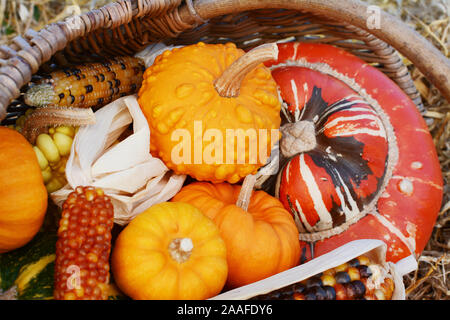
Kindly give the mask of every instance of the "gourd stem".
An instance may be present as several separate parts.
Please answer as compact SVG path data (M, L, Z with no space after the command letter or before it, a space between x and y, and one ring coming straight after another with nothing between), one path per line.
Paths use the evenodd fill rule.
M241 208L245 211L247 211L249 206L251 197L253 192L254 186L256 183L256 175L247 175L244 180L237 200L236 205L237 206Z
M232 63L214 83L215 88L221 97L238 97L241 85L241 84L246 75L254 69L260 64L266 61L278 59L278 48L276 43L272 43L268 44L264 44L253 49L248 52Z
M21 132L27 139L33 145L36 139L39 134L45 132L48 126L67 125L77 126L94 124L96 121L95 115L92 109L80 108L56 107L43 107L35 110L26 118Z
M316 132L314 122L304 120L291 123L287 123L280 128L283 138L280 143L280 150L284 157L289 158L294 156L298 154L304 153L312 150L316 148L317 144Z
M191 239L189 238L175 238L169 243L168 250L170 255L172 259L179 263L181 263L186 262L189 258L192 252L193 248L193 243Z

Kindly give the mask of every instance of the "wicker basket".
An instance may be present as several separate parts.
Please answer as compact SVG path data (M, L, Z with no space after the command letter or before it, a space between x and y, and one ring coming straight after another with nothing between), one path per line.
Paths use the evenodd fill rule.
M409 59L450 102L450 61L445 57L430 43L399 20L381 11L379 17L379 28L370 28L369 22L374 13L365 3L355 0L198 0L121 0L96 10L49 25L39 31L28 30L24 35L15 37L9 46L0 46L0 120L11 122L22 112L13 101L19 97L23 86L31 80L33 74L51 65L63 65L69 62L85 61L93 57L133 54L152 42L163 41L167 43L188 44L200 41L211 43L220 43L231 41L244 49L258 44L294 38L299 41L328 43L345 49L377 67L392 79L413 99L420 111L424 111L421 98L399 53Z

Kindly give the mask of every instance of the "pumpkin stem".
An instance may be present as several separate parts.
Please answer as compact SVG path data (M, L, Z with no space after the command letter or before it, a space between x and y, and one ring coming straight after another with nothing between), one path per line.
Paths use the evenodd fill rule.
M309 121L300 121L292 123L288 123L281 127L280 131L281 131L283 138L280 142L280 149L282 153L285 157L289 158L301 153L307 152L314 149L317 145L315 126L313 122Z
M34 144L35 140L39 134L44 132L49 126L66 125L78 126L94 124L96 120L92 109L80 108L56 107L43 107L35 110L26 118L21 132L27 139L30 143Z
M241 85L241 84L246 75L260 64L266 61L278 59L278 47L276 43L271 43L259 46L249 51L231 64L214 83L215 88L221 97L238 97Z
M191 239L189 238L174 238L170 243L168 249L170 255L172 259L174 259L176 262L181 263L186 262L189 258L192 252L193 248L193 243Z
M247 175L244 180L237 200L236 205L237 206L241 208L245 211L247 211L250 203L251 196L253 192L254 186L256 184L257 176L255 175Z

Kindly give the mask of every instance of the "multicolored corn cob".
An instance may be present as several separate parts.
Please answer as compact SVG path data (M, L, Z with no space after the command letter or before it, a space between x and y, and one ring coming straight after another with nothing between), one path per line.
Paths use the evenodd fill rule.
M111 245L111 230L113 226L113 206L108 196L104 194L102 190L91 187L78 187L68 197L64 204L58 231L58 239L56 245L55 280L54 299L59 300L108 300L110 271L109 260Z
M145 66L143 62L140 58L128 57L117 57L101 63L91 63L61 70L53 72L29 88L23 97L26 104L37 107L50 106L70 107L79 108L100 107L122 96L133 94L137 92L141 85Z
M394 281L385 271L381 266L372 262L365 256L361 256L344 264L316 275L308 279L263 295L255 296L252 300L391 300L394 290Z

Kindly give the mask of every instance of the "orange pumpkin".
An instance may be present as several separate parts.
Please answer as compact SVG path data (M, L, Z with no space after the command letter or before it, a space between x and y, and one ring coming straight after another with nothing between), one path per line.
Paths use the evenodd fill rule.
M223 182L236 183L249 174L255 173L266 161L274 144L279 140L280 113L281 105L278 97L277 86L272 77L270 71L260 62L276 58L278 51L276 45L268 45L256 48L246 54L231 43L225 44L205 44L200 42L194 45L168 50L156 58L154 64L146 70L138 101L151 129L151 153L163 160L168 167L178 174L187 174L200 181Z
M38 231L42 225L46 211L48 198L40 168L36 155L31 145L21 134L14 130L4 127L0 127L0 253L6 252L21 247L30 241Z
M131 298L138 300L160 300L171 299L194 300L206 299L216 295L221 291L225 283L227 276L226 247L214 223L193 206L185 203L174 203L166 202L155 205L138 215L119 235L114 246L111 265L115 281L120 289Z
M254 176L248 176L244 181L243 187L226 183L214 184L203 182L197 182L187 185L174 197L172 201L179 201L189 203L200 209L205 215L213 220L219 228L221 237L225 240L227 250L227 257L229 272L227 283L229 289L245 285L265 278L293 267L297 265L300 257L299 234L294 221L292 217L279 200L262 191L252 192L254 183Z

